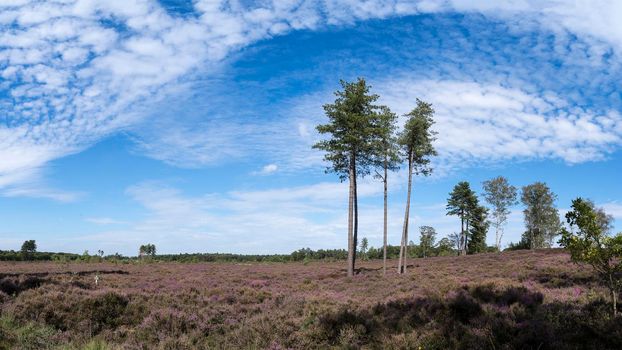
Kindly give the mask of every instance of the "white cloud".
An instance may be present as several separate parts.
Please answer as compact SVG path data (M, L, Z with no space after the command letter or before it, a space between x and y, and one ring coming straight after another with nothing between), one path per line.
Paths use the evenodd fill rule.
M258 171L252 173L255 175L269 175L274 173L278 170L278 166L275 164L268 164L264 166Z
M404 78L375 84L384 102L401 114L405 113L415 106L415 99L419 98L432 103L436 111L435 117L438 134L437 147L441 164L450 167L469 165L473 163L492 162L503 160L561 159L571 164L604 159L611 151L622 144L622 115L613 110L603 114L569 106L563 99L551 92L532 94L517 88L508 88L496 83L483 83L459 81L415 80Z
M83 236L82 239L107 244L106 250L126 251L128 246L133 247L142 242L150 241L156 244L161 252L195 251L261 253L288 252L306 246L317 249L341 247L345 244L347 217L346 213L348 186L344 183L319 183L296 187L287 187L253 191L235 191L191 196L160 182L146 182L128 188L127 194L147 210L145 218L128 224L127 228L110 230L95 234ZM369 237L377 246L382 230L382 207L362 202L367 198L377 197L383 191L379 181L368 179L361 182L359 192L361 203L360 207L361 237ZM401 226L402 208L396 206L390 213L390 231L392 241L397 239Z
M307 246L316 249L346 247L348 184L324 182L295 187L284 187L252 191L234 191L191 196L160 182L145 182L129 188L126 193L148 211L144 218L127 224L127 228L110 230L81 237L81 239L106 246L106 250L133 253L126 247L134 247L147 241L155 243L160 252L201 252L288 253L296 249ZM382 186L380 182L368 178L359 182L359 238L367 237L372 245L377 247L382 244L383 211L381 198ZM447 216L444 203L420 203L415 199L411 207L410 229L409 240L419 242L419 226L426 225L435 227L439 239L460 229L460 220L454 216ZM389 244L398 244L402 229L404 204L403 191L396 197L391 191L388 217ZM523 229L522 210L516 207L509 218L503 243L519 240ZM492 244L495 235L490 231L487 243Z
M606 202L608 203L603 203L597 206L602 208L607 214L611 215L617 220L622 220L622 203L616 202Z
M602 44L612 47L620 53L622 49L622 28L618 24L622 18L622 3L615 0L587 0L565 1L554 0L550 1L527 0L507 1L498 1L494 2L482 0L450 0L446 2L446 6L460 12L475 12L482 13L487 16L499 18L513 24L518 28L525 25L530 21L536 22L540 26L558 33L565 31L581 36L583 39L590 40L591 44L595 46L596 52L602 48Z
M389 0L351 1L275 1L247 6L237 2L200 0L193 3L197 16L171 16L155 1L144 0L112 1L75 0L51 2L13 0L0 4L0 77L0 105L4 112L0 135L9 135L10 141L0 141L0 157L5 164L0 169L0 186L20 186L22 177L35 178L49 161L79 151L108 135L133 125L146 116L139 111L146 104L164 96L189 74L197 69L211 69L231 52L254 42L294 30L313 29L328 25L350 23L360 20L418 13L455 10L480 12L515 24L517 28L531 20L562 35L565 30L590 39L596 58L611 47L617 50L622 47L622 30L619 25L622 11L620 3L615 1L586 2L532 1L516 1L503 3L452 1L442 3ZM609 133L591 133L600 140L586 139L582 148L557 149L543 141L539 146L571 163L602 156L604 139ZM581 126L595 127L590 113L572 113L567 120L546 120L546 128L565 133L556 136L577 140L578 136L564 134ZM494 92L495 100L485 96L464 94L462 98L474 108L511 107L523 102L520 95L504 96ZM213 157L196 145L206 144L172 134L170 141L188 145L191 157ZM535 146L519 139L506 144L505 151L531 149ZM159 145L143 145L149 154L161 154ZM529 118L529 112L522 111L518 123ZM493 125L485 125L488 132L498 131ZM445 146L450 150L452 140L445 140ZM601 117L617 120L616 114ZM467 140L478 145L478 139ZM162 159L174 159L163 154Z

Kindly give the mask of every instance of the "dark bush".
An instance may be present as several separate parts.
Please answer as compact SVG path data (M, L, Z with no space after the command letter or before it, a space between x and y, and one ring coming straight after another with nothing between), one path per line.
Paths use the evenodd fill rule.
M18 277L5 277L0 280L0 291L5 293L9 295L16 295L26 290L38 288L47 281L43 279L35 276L22 276Z
M80 311L90 321L90 325L94 334L98 333L104 329L117 327L121 322L121 318L128 304L128 299L125 297L113 292L106 292L108 293L85 299L80 307Z

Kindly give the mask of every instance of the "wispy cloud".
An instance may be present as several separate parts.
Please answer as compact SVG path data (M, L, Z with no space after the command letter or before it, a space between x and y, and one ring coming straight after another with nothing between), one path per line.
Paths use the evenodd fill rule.
M0 104L5 112L1 118L7 122L0 129L0 135L10 134L12 140L1 144L0 157L7 162L0 170L1 183L16 182L16 172L24 173L35 171L50 161L80 150L105 136L134 124L142 115L135 113L147 100L151 102L195 68L208 69L234 50L262 39L300 29L312 29L327 23L342 23L354 20L394 14L394 6L381 10L380 3L373 5L343 4L353 10L342 12L344 6L276 1L268 4L246 7L234 2L198 1L194 3L195 16L172 16L155 1L135 0L120 2L76 1L62 2L17 1L0 4L0 41L2 45L0 53Z
M432 103L436 111L436 122L435 129L439 132L436 146L439 152L440 165L450 168L478 163L488 163L504 160L560 159L571 164L604 159L611 152L622 144L622 116L614 110L601 113L573 106L554 93L533 94L518 88L508 88L496 83L481 83L464 81L404 80L393 80L380 83L376 85L385 102L403 114L413 107L416 98L421 98Z
M585 2L532 1L503 3L452 1L443 2L383 0L361 1L275 1L252 5L237 2L200 0L193 3L191 16L174 16L155 1L142 0L116 1L81 1L45 2L24 0L5 2L0 6L0 104L3 111L0 133L0 186L20 186L23 178L34 179L46 164L55 159L80 151L106 136L132 126L145 118L144 106L168 95L196 69L212 71L232 52L258 41L298 30L348 24L362 20L431 12L454 11L476 12L506 21L517 28L535 24L553 31L560 37L570 33L580 36L589 42L590 57L597 60L608 55L608 50L618 51L622 46L622 33L618 25L622 12L617 1ZM203 164L227 156L227 151L214 157L199 136L189 131L182 135L173 133L160 142L185 145L189 157L178 164L189 165L188 158ZM563 154L544 145L548 152L571 162L604 155L603 144L595 140L583 140L588 145L582 148L572 147ZM573 113L577 120L558 122L558 130L583 126L596 127L589 113ZM175 155L160 151L166 148L150 143L142 143L144 150L153 156L174 163ZM615 121L618 116L606 114L599 117ZM14 190L25 195L34 191ZM214 134L210 137L218 140L221 135ZM517 141L515 149L525 146Z
M125 221L117 220L112 218L106 217L89 217L84 219L86 220L84 221L98 225L120 225L128 223Z
M599 207L603 208L606 213L613 216L616 220L622 220L622 203L618 202L607 202L599 205Z

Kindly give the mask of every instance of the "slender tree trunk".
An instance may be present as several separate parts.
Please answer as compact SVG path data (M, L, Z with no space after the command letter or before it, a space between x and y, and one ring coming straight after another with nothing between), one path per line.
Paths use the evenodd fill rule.
M464 251L465 240L464 227L464 213L465 212L461 211L461 226L460 245L460 250L459 254L462 255L463 255Z
M615 290L612 290L613 309L614 318L615 317L617 317L617 294Z
M617 291L615 287L615 283L614 283L612 274L610 272L609 275L609 287L611 294L613 306L613 312L614 318L617 317Z
M352 265L353 257L352 245L353 239L353 218L354 188L354 178L355 174L354 170L354 157L351 157L350 161L349 180L349 195L348 218L348 252L347 269L347 273L348 277L353 277L353 263Z
M412 152L409 156L408 175L408 179L407 198L404 221L402 240L402 247L400 253L400 265L399 273L406 273L406 263L408 239L409 212L410 207L410 203L412 184L412 167L413 157Z
M401 274L403 270L402 269L402 265L404 250L404 232L402 229L402 232L400 244L400 250L398 262L398 271L397 269L398 274Z
M353 248L352 246L353 251L352 268L354 274L355 269L358 241L358 207L357 184L357 180L356 167L354 170L354 217L353 240Z
M500 239L501 241L500 232L500 226L501 226L499 218L497 217L495 221L495 238L497 250L500 251Z
M467 218L465 222L464 242L463 251L463 255L467 255L468 238L469 226L469 219Z
M387 194L388 190L387 178L388 174L388 163L387 156L385 153L384 162L384 176L383 180L384 186L384 210L383 243L383 275L386 275L387 255L387 247L388 225L388 198Z

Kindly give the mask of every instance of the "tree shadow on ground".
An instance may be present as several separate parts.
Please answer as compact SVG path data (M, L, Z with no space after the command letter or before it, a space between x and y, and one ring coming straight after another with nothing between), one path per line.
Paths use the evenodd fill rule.
M576 275L565 272L559 272L555 271L551 272L547 271L539 271L536 273L531 274L526 278L532 280L542 285L547 288L564 288L576 286L592 287L600 285L597 277L593 275Z
M622 349L622 316L614 320L610 315L610 305L601 300L585 305L574 303L555 302L544 304L542 294L520 287L498 289L491 285L472 287L464 287L449 293L444 297L429 297L398 300L376 305L369 309L344 309L323 315L318 320L320 340L332 345L348 345L353 347L388 348L403 347L405 339L410 339L412 344L417 344L427 349ZM401 344L391 344L391 338L400 339Z

